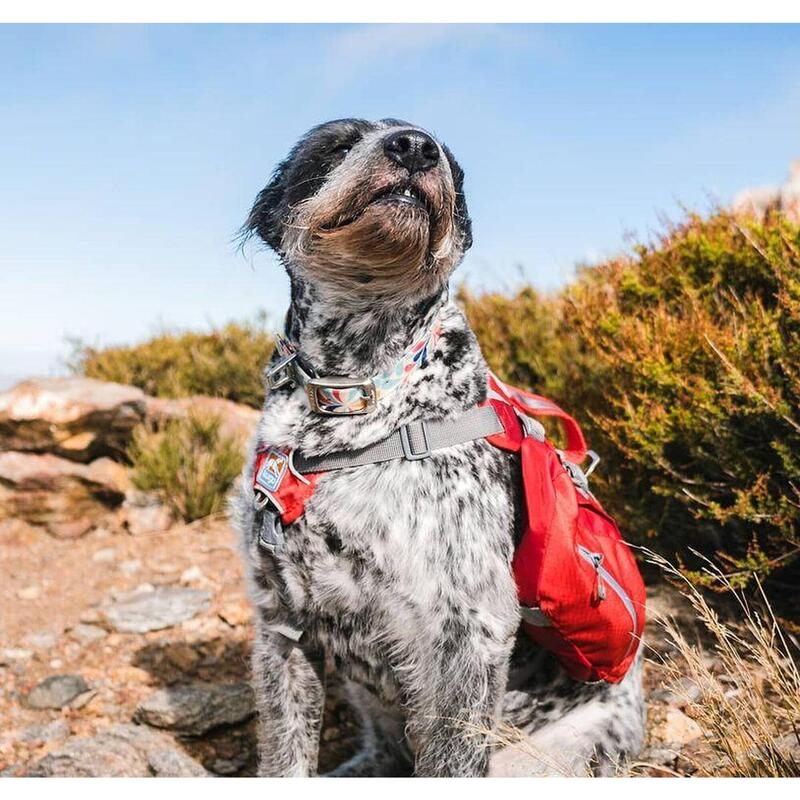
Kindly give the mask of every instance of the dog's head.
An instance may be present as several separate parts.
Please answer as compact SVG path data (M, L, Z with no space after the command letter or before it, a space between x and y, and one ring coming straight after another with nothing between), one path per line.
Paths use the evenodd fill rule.
M344 300L407 301L429 296L441 288L471 243L471 226L463 190L463 172L448 149L419 127L392 118L373 123L353 118L321 124L303 137L276 170L269 184L259 193L245 226L246 233L256 233L281 256L290 273L327 289Z

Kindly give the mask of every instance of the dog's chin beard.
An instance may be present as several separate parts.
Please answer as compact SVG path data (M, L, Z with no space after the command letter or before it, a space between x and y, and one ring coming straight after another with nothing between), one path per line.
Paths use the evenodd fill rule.
M337 289L352 291L357 288L372 295L412 296L431 290L436 279L435 271L430 268L432 226L428 211L415 205L389 200L379 200L370 204L352 220L336 227L320 226L310 232L305 254L305 267L313 277Z

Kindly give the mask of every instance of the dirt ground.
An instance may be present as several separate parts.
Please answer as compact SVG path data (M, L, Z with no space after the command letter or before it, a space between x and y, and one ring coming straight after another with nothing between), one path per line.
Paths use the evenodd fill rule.
M139 537L96 530L80 540L56 540L37 528L25 525L6 526L0 535L0 608L0 647L33 652L29 658L0 667L0 772L24 775L26 767L59 746L60 742L23 741L25 729L63 719L72 735L92 736L116 722L130 722L139 703L161 687L193 682L226 683L249 680L251 638L250 609L245 597L240 562L233 533L224 520L206 520ZM73 633L79 623L98 624L98 606L108 598L144 585L185 585L210 591L213 599L207 611L170 629L139 634L110 632L96 641L80 642ZM178 740L185 750L212 770L219 761L227 774L253 775L255 767L255 728L252 719L244 724ZM52 674L80 674L94 691L85 705L57 710L27 709L21 699L41 680ZM328 705L320 767L327 770L351 754L354 728L345 708Z
M65 736L93 736L114 723L131 723L138 704L162 687L199 682L215 684L248 681L251 640L250 608L246 600L235 536L224 519L208 519L159 533L138 536L98 529L77 540L58 540L36 527L14 522L0 526L0 651L7 653L0 665L0 775L24 775L31 765L63 744ZM181 585L210 591L212 598L208 610L168 629L140 634L100 631L98 607L112 597L144 585ZM198 736L176 735L177 745L215 774L252 775L255 769L255 724L252 718L240 724L219 728ZM352 753L357 730L349 709L331 695L322 734L321 770L329 769ZM54 674L79 674L91 688L75 702L61 709L36 710L25 706L24 696L43 679ZM646 667L646 684L652 700L649 712L650 752L674 734L658 734L673 708L658 699L660 674L656 663ZM683 614L678 594L662 587L651 595L650 606L657 611ZM669 768L652 765L645 773L655 775L692 770L689 762L668 756ZM666 647L652 626L647 639L657 653ZM59 721L55 735L37 733L40 727ZM85 630L95 631L93 639L86 641Z

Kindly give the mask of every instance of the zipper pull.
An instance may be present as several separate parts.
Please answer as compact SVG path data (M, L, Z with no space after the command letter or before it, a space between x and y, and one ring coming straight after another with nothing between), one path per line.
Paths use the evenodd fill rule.
M606 599L607 595L605 584L602 577L601 565L603 560L603 554L599 553L592 553L591 555L594 565L596 573L596 589L595 593L598 601L602 601Z

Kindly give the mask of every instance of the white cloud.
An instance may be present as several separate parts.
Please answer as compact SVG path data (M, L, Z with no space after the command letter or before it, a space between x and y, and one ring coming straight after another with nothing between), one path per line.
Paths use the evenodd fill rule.
M475 49L488 45L505 48L506 52L535 50L542 57L555 57L560 55L560 50L550 37L545 37L543 28L524 26L472 24L376 24L352 26L338 31L330 38L328 52L333 73L330 78L343 83L374 62L406 56L418 55L444 45L455 45L467 49Z

